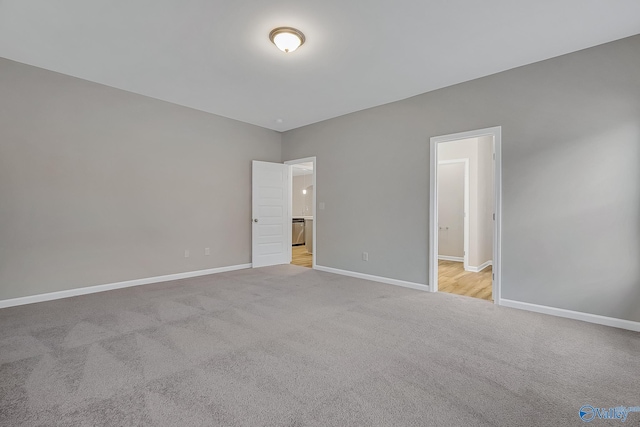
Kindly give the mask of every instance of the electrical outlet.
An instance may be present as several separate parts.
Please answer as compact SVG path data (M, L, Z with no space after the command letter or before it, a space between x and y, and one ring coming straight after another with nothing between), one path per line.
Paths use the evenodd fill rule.
M210 248L205 248L204 250L204 254L207 256L210 255Z
M188 249L185 249L184 253L184 257L187 258L188 258L190 254Z
M364 261L368 261L368 252L363 252L362 255L362 260Z

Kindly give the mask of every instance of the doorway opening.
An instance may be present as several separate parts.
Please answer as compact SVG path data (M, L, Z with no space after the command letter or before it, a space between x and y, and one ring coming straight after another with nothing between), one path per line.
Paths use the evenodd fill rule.
M316 197L315 186L315 157L284 162L291 166L291 178L290 205L292 237L291 264L314 269L315 263L315 231L316 227L315 214L315 201Z
M469 296L500 303L500 215L501 177L500 164L501 127L485 129L431 138L430 256L430 290Z

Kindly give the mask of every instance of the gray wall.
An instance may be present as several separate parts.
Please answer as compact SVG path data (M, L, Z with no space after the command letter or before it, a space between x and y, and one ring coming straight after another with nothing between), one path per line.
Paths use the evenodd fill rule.
M283 160L317 156L317 201L326 203L326 209L317 211L317 261L320 265L425 284L428 276L429 137L494 126L503 126L503 298L631 320L640 321L640 93L640 36L633 37L348 115L287 132L283 136ZM362 251L369 252L369 262L361 261Z
M279 161L281 157L281 136L276 132L6 60L0 59L0 300L73 288L251 262L251 160ZM204 256L204 247L211 247L211 256ZM184 249L190 249L191 258L184 258Z

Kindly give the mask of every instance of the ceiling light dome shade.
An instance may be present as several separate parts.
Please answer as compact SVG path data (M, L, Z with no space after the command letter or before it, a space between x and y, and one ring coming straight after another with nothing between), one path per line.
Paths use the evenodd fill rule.
M287 27L279 27L272 30L269 36L270 40L282 51L286 53L292 52L294 51L305 42L305 37L303 33L295 28Z

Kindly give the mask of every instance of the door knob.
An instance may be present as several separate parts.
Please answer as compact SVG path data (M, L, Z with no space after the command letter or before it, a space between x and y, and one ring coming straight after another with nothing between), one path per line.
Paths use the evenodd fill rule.
M256 223L258 222L258 219L257 218L252 221Z

